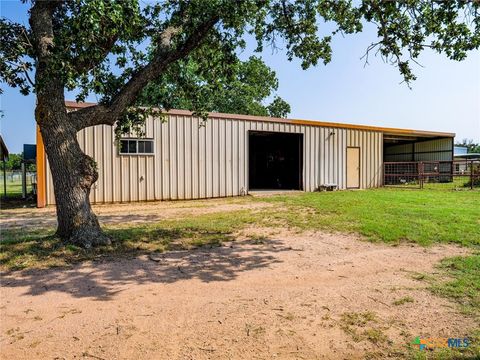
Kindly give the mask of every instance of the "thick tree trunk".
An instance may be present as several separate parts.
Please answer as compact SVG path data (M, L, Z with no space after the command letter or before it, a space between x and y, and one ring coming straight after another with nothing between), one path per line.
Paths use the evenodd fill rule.
M34 41L36 56L35 88L37 96L37 105L35 111L35 117L41 131L52 174L56 203L57 217L58 222L57 235L67 242L87 248L110 243L109 239L102 231L95 215L92 211L89 199L91 185L99 178L94 160L83 153L77 141L76 134L79 129L83 128L78 121L72 121L67 113L64 96L64 78L55 72L59 65L55 62L53 13L61 1L35 1L30 13L30 22L34 35Z
M123 114L127 107L134 103L137 96L148 83L161 75L170 64L186 56L202 42L219 19L218 14L208 18L179 46L171 47L172 28L166 30L160 34L162 43L151 61L134 73L113 99L108 107L102 105L79 111L79 115L67 114L64 101L65 82L67 76L62 65L64 59L60 49L56 49L55 32L62 33L53 20L55 11L63 2L51 0L33 2L29 19L33 35L33 45L36 59L35 88L37 103L35 117L41 131L52 174L57 210L58 227L57 234L66 241L87 248L98 245L111 243L109 239L102 231L97 219L90 206L89 197L91 187L98 177L95 161L82 152L76 138L77 131L89 126L101 124L114 124L117 118ZM74 63L74 67L82 74L87 75L90 70ZM105 56L111 49L107 47ZM110 46L115 44L114 38Z
M48 121L40 121L40 128L49 162L53 180L58 222L57 235L65 241L88 249L93 246L109 244L110 240L102 231L96 216L91 209L89 197L91 187L98 177L95 161L81 151L76 136L77 132L75 126L69 122L65 108L48 111L39 104L36 111L42 116L48 115Z

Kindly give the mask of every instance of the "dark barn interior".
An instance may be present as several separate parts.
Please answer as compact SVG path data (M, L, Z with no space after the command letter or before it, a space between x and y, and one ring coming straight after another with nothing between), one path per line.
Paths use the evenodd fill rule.
M384 133L383 148L383 156L385 162L407 162L430 161L453 161L453 137L418 136L396 135Z
M254 190L266 189L299 190L303 189L302 173L303 171L303 134L266 132L260 131L250 131L248 139L249 141L249 189Z

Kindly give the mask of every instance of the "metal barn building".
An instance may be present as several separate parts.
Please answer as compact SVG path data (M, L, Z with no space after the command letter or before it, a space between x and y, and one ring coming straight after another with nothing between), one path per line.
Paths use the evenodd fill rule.
M275 189L313 191L324 185L334 186L340 189L363 189L383 186L383 161L453 160L453 141L455 134L302 120L296 120L229 114L211 113L206 123L188 111L172 110L166 113L167 122L157 118L150 118L145 122L145 137L125 136L119 142L115 141L114 130L112 126L102 125L88 128L78 133L78 140L83 150L95 159L98 165L99 178L91 190L91 203L100 203L210 198L244 195L254 190ZM40 134L37 130L37 171L38 207L55 204L52 179ZM95 104L67 102L68 107L73 110Z

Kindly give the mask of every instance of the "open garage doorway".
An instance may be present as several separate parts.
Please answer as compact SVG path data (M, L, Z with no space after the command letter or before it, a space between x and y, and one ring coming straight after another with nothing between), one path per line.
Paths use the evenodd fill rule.
M249 190L303 190L303 180L302 176L303 170L303 134L284 133L257 131L249 131Z

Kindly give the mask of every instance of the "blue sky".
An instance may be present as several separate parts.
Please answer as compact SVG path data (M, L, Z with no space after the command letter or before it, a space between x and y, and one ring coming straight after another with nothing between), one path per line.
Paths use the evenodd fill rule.
M364 61L359 59L364 53L367 46L376 38L375 29L369 25L363 33L344 37L337 37L333 43L333 58L331 63L326 66L320 65L306 71L302 70L298 61L289 62L281 51L273 55L268 48L262 55L265 62L276 71L280 83L278 94L290 103L292 111L289 117L347 123L456 132L458 140L468 138L480 142L480 51L471 52L467 60L460 62L447 60L444 56L428 51L421 56L420 62L424 67L415 66L415 72L418 78L412 85L412 89L401 83L401 78L396 68L384 63L380 58L371 57L369 66L364 67ZM19 94L17 90L4 87L5 91L0 100L0 107L4 112L4 116L1 120L1 133L11 152L21 152L24 143L35 143L35 134L34 111L35 99L33 95L26 97ZM10 1L0 0L0 15L20 22L27 22L26 6L19 1ZM241 55L247 57L252 53L246 51Z

